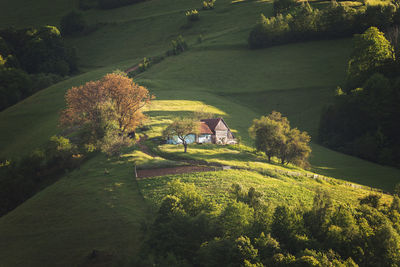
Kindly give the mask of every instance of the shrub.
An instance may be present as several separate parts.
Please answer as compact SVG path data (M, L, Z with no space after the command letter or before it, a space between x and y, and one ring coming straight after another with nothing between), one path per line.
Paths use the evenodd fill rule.
M168 50L167 55L176 55L180 54L180 53L185 51L188 47L187 43L186 42L182 36L183 35L179 35L177 39L171 41L172 48L173 49L169 51Z
M195 21L199 20L199 13L195 8L194 10L190 10L186 12L186 16L189 22L190 21Z
M99 146L102 152L106 153L109 156L118 156L121 152L122 149L133 145L133 142L129 137L120 135L115 131L108 131L101 141L100 142Z
M87 24L85 20L82 12L73 11L62 17L60 24L62 33L65 35L70 35L75 33L79 33L83 31L84 31L87 26Z
M150 67L151 63L150 60L149 60L145 57L141 63L140 62L138 67L140 72L143 72Z
M380 195L374 194L370 194L364 197L359 199L361 205L364 204L368 205L374 208L378 208L379 207L379 203L382 196Z
M205 0L207 1L203 1L203 10L210 10L215 8L215 4L216 0Z

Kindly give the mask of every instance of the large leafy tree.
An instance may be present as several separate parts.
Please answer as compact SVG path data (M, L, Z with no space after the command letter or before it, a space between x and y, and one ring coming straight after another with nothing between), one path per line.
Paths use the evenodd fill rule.
M129 132L134 130L145 118L142 109L153 97L146 88L133 82L133 80L121 74L112 73L114 74L108 74L98 81L91 81L82 86L70 88L65 96L67 107L62 113L60 119L60 125L68 127L80 128L84 126L89 128L93 132L109 127L117 130L119 134L124 135Z
M348 85L351 89L360 85L373 73L377 71L386 64L395 60L394 50L390 42L385 38L384 33L380 32L377 27L371 27L362 34L356 35L354 39L354 48L349 61L347 73L348 77Z
M305 132L300 132L297 128L291 129L289 122L286 117L284 117L278 112L274 111L267 116L263 116L259 119L255 119L249 130L250 136L254 139L257 150L264 152L270 162L272 157L278 157L281 161L282 164L292 163L301 166L305 166L308 164L307 160L311 152L311 149L308 144L310 141L310 136Z
M179 138L184 147L184 153L186 153L188 144L187 141L188 136L192 134L197 134L199 131L199 123L191 119L177 119L167 126L163 133L163 137L170 138L175 136Z
M265 153L268 158L269 162L271 162L271 158L279 153L280 148L285 141L285 133L288 129L289 125L286 118L280 121L275 120L280 116L274 111L271 115L267 116L263 116L259 119L254 119L252 125L249 130L250 135L255 141L256 149Z

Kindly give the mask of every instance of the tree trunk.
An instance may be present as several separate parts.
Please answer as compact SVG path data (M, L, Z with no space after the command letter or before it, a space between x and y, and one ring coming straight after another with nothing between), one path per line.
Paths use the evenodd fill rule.
M184 153L188 152L187 151L187 143L185 142L183 143L184 147Z

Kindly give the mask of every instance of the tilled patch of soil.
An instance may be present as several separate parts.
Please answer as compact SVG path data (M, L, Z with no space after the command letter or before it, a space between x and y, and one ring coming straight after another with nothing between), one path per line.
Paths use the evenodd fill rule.
M200 166L179 166L177 167L165 168L153 169L149 169L137 170L137 177L138 179L142 178L160 176L169 175L180 174L198 172L215 171L223 169L218 167Z

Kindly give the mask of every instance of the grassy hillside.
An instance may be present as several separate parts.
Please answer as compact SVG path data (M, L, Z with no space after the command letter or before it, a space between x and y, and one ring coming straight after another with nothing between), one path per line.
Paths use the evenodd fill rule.
M88 257L93 250L101 251L101 259L105 261L102 266L122 266L130 260L140 245L141 232L140 225L150 214L138 190L137 184L133 176L133 166L126 161L107 160L104 156L98 156L86 163L81 169L68 174L62 179L31 198L12 212L1 218L0 223L0 250L1 266L76 266L89 263ZM104 171L108 169L108 175Z
M329 181L317 180L305 177L292 177L284 175L276 175L272 177L260 174L256 172L239 170L227 170L225 171L209 172L178 175L171 175L160 177L146 178L139 180L139 186L146 200L151 204L156 205L160 204L163 197L170 193L168 182L178 179L183 182L195 184L203 196L220 204L226 203L230 198L230 191L232 184L240 184L246 192L251 186L263 194L262 199L272 207L286 204L292 206L296 206L309 208L312 207L313 199L316 191L320 191L325 192L330 195L335 202L342 204L354 204L358 203L358 198L368 195L370 191L351 187L344 184L338 183L334 180ZM391 203L391 197L383 194L383 203Z

